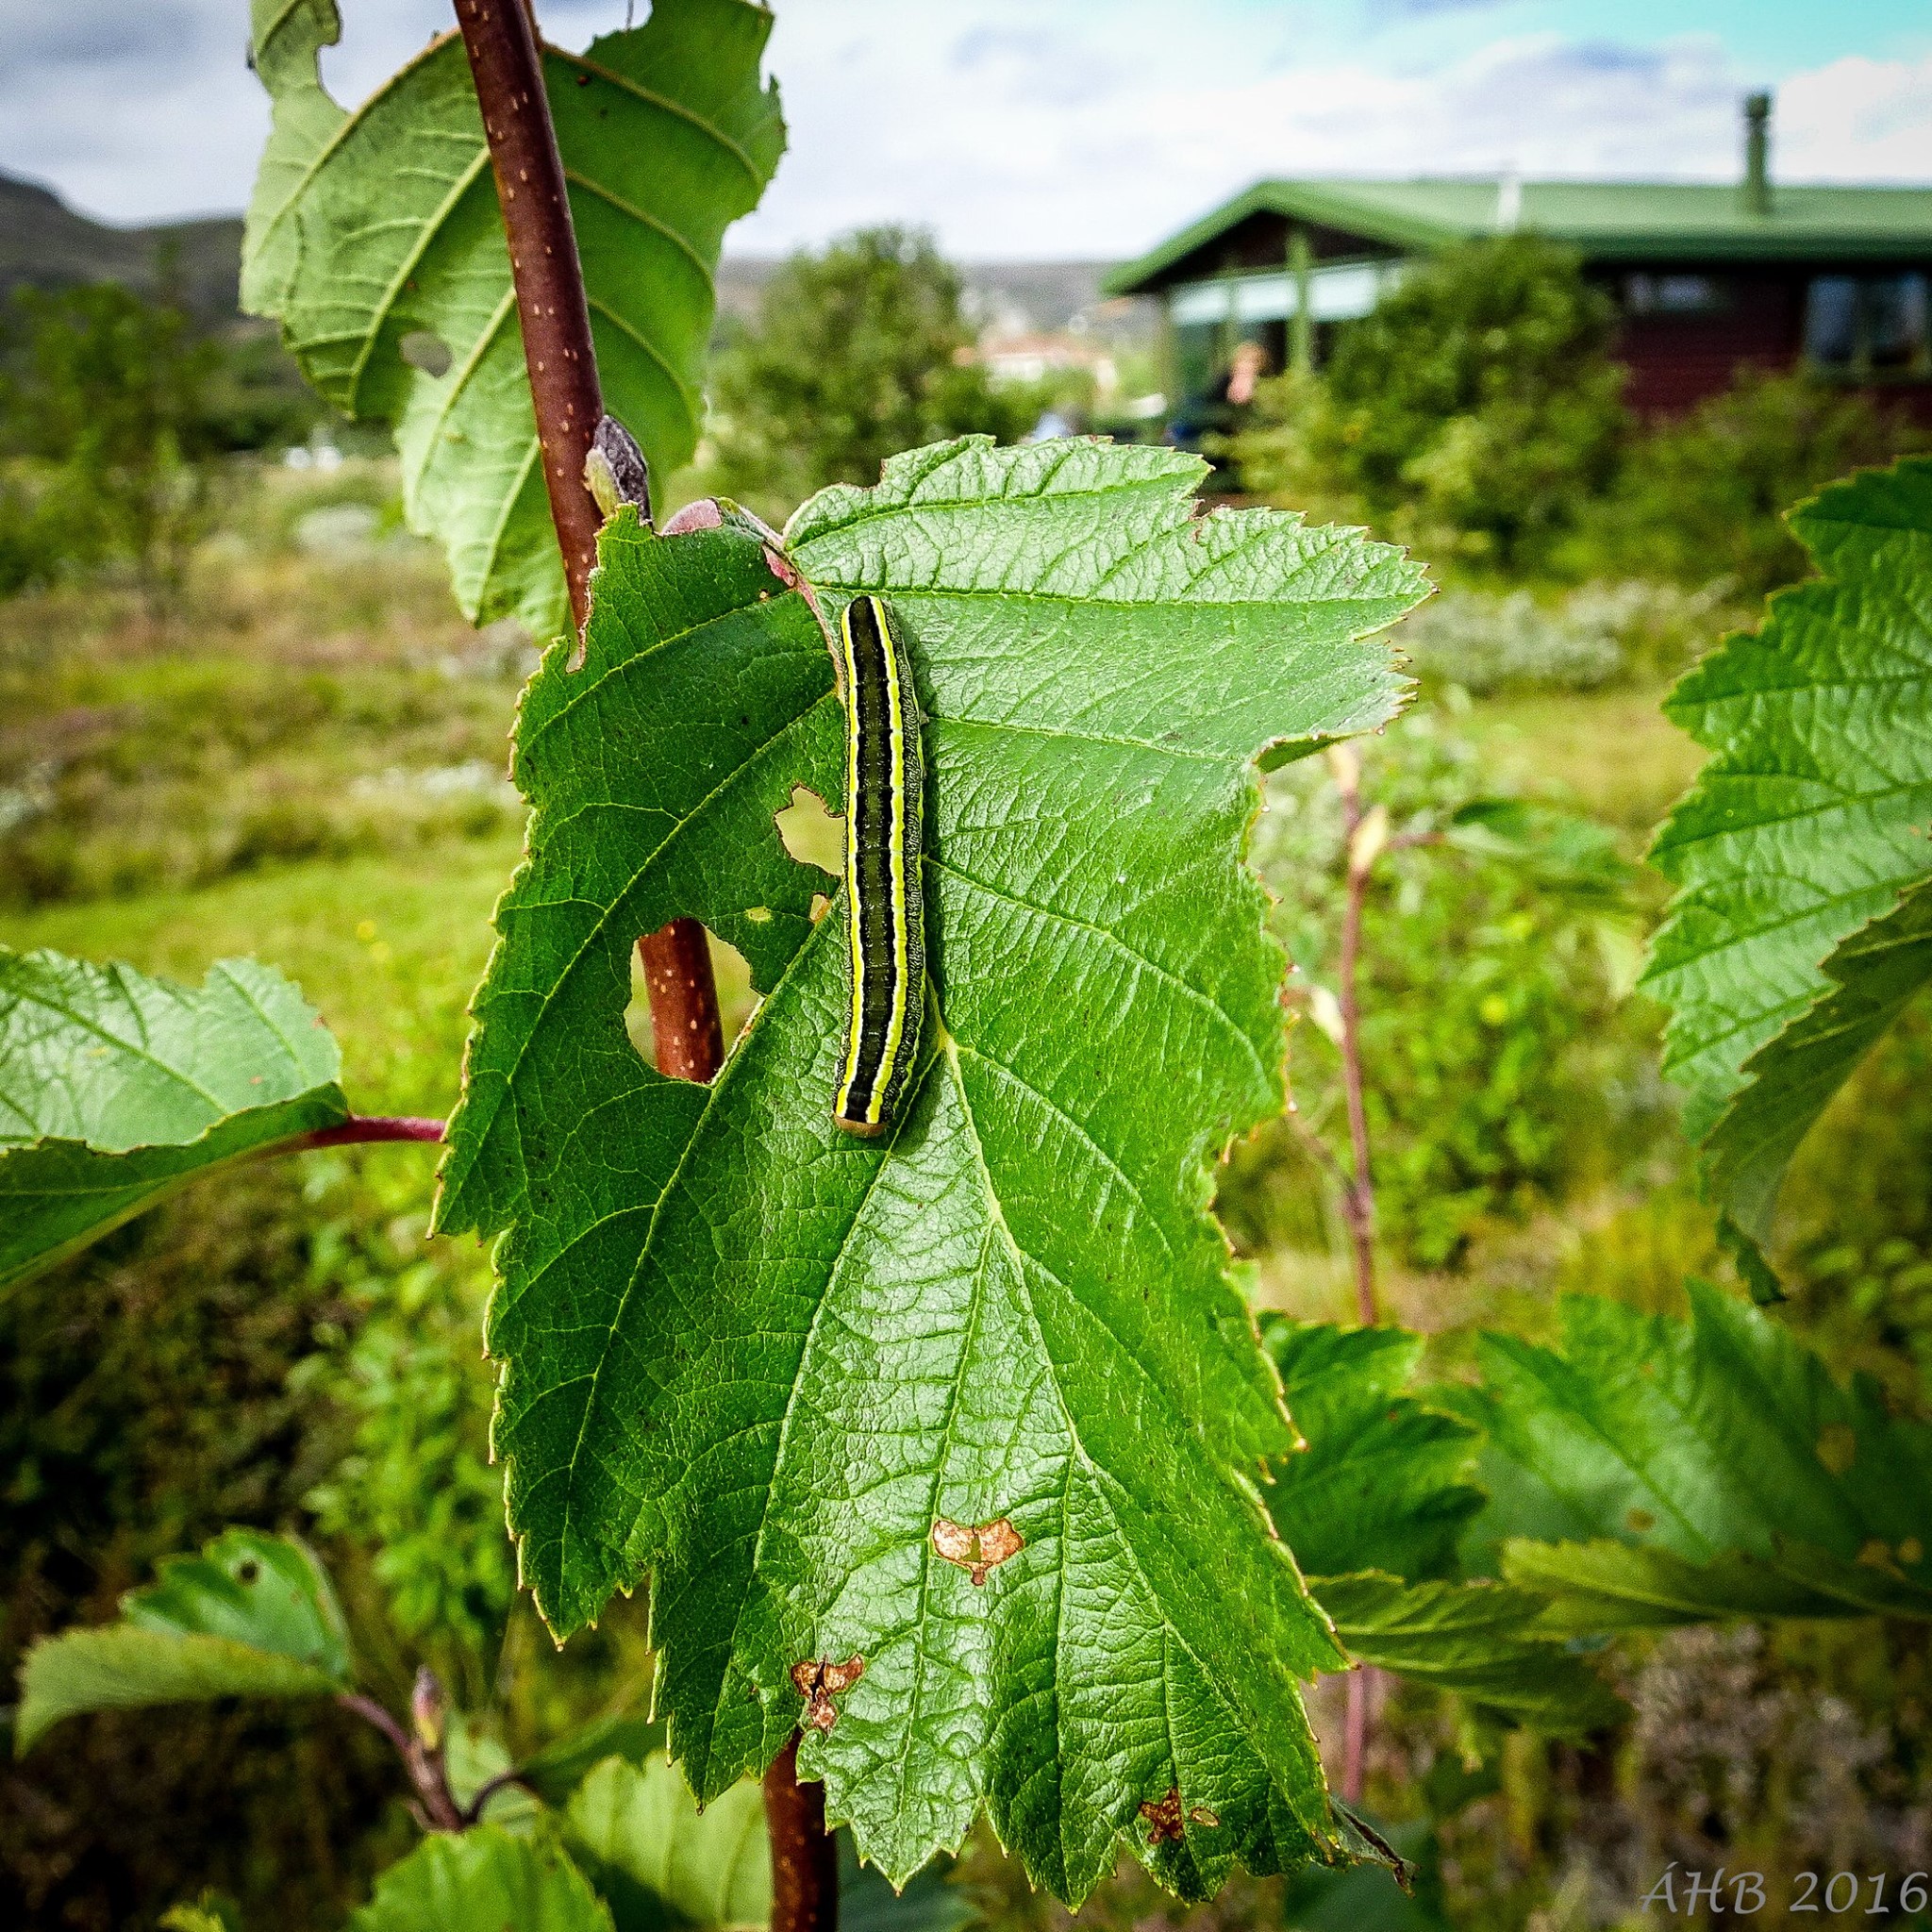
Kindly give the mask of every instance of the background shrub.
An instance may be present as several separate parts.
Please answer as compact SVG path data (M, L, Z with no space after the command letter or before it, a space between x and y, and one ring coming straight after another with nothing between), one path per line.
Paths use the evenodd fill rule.
M1032 392L994 389L974 358L974 333L963 312L960 278L925 234L887 225L862 230L817 254L795 254L763 291L758 323L734 334L713 366L708 466L724 490L780 516L818 488L836 482L873 484L887 455L948 437L979 430L1011 441L1029 429L1039 411Z
M1232 445L1246 486L1271 497L1355 505L1362 518L1397 538L1485 565L1520 566L1545 553L1611 475L1624 425L1622 373L1607 358L1616 314L1608 297L1585 280L1574 255L1533 236L1513 236L1465 243L1424 260L1367 316L1340 330L1331 358L1318 379L1297 375L1263 387L1257 425Z

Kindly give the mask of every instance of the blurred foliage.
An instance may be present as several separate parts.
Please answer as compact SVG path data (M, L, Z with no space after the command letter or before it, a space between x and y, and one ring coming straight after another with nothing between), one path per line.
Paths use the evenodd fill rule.
M963 310L961 279L924 233L887 226L858 231L817 255L796 254L774 275L763 291L757 325L732 332L712 368L709 436L699 461L719 489L778 519L824 484L874 484L886 456L949 437L980 430L1007 442L1024 435L1040 413L1034 392L994 388L974 358L974 333Z
M1625 1005L1638 948L1632 873L1608 831L1576 816L1493 793L1476 753L1435 713L1418 709L1365 748L1364 800L1388 812L1392 842L1378 861L1364 912L1360 984L1364 1073L1381 1240L1404 1260L1433 1268L1454 1263L1484 1222L1512 1218L1599 1178L1657 1130L1663 1099L1647 1074L1651 1026ZM1291 1035L1291 1078L1298 1110L1237 1151L1224 1175L1218 1208L1243 1248L1326 1245L1330 1235L1312 1137L1345 1164L1334 971L1344 891L1342 819L1334 787L1321 762L1307 759L1273 776L1252 856L1277 900L1274 921L1293 963L1289 995L1306 1017Z
M0 1666L10 1684L26 1641L78 1621L105 1621L122 1591L146 1578L158 1557L197 1544L230 1523L275 1527L298 1516L302 1496L341 1457L343 1430L330 1405L291 1372L316 1350L316 1327L333 1312L336 1285L306 1269L299 1173L275 1167L222 1178L115 1232L87 1255L0 1300ZM381 1746L343 1714L322 1707L301 1711L217 1709L109 1714L75 1724L65 1748L0 1771L0 1919L10 1924L120 1928L210 1883L296 1925L332 1924L385 1853L381 1825L394 1783Z
M55 291L19 290L0 343L0 595L85 569L124 565L150 596L178 591L193 546L211 527L216 457L302 434L316 409L288 388L286 364L273 342L251 338L230 344L203 333L177 307L106 283Z
M1584 279L1576 257L1541 239L1525 235L1469 242L1421 261L1369 315L1343 327L1320 376L1293 373L1260 387L1254 426L1231 441L1246 488L1274 499L1364 521L1438 559L1460 558L1480 566L1522 568L1542 558L1610 476L1623 429L1622 373L1607 357L1616 315L1608 297Z
M394 501L389 469L369 464L312 481L277 469L258 476L234 516L237 542L208 544L166 622L152 622L139 603L78 586L0 606L0 905L25 906L190 887L292 861L374 853L514 831L523 808L505 774L507 727L517 683L534 654L514 625L477 635L459 622L429 548L384 526Z
M1689 590L1672 582L1635 578L1615 582L1591 582L1569 591L1521 588L1500 593L1454 585L1405 622L1396 638L1426 689L1454 684L1472 695L1544 691L1582 691L1635 683L1650 690L1695 662L1740 616L1727 579Z
M1748 601L1809 574L1807 557L1784 522L1784 512L1828 483L1860 466L1879 465L1932 441L1900 411L1883 408L1869 394L1848 391L1802 374L1774 375L1745 368L1731 389L1704 402L1680 420L1657 424L1632 439L1612 488L1592 504L1553 562L1564 575L1638 574L1694 585L1722 577Z
M481 1705L516 1592L515 1554L502 1529L502 1484L487 1449L494 1380L482 1357L482 1310L489 1288L488 1259L479 1249L426 1250L420 1174L391 1164L389 1172L413 1198L378 1226L350 1217L325 1219L310 1235L308 1270L335 1284L342 1314L316 1326L317 1350L293 1368L291 1389L325 1393L350 1430L346 1452L304 1499L321 1536L372 1545L368 1573L382 1591L396 1638L430 1658L465 1708ZM307 1180L311 1200L340 1197L345 1162L315 1160Z
M1340 325L1331 358L1319 375L1292 373L1261 384L1251 425L1226 444L1246 490L1318 519L1367 523L1381 535L1417 546L1435 565L1481 581L1541 577L1613 599L1633 579L1685 586L1743 609L1768 591L1807 575L1807 563L1782 513L1835 477L1927 445L1932 437L1900 409L1806 374L1741 369L1733 386L1677 419L1638 424L1620 403L1622 374L1609 355L1617 313L1608 295L1584 278L1573 255L1530 236L1472 242L1427 258L1362 319ZM1549 657L1522 634L1535 627L1527 593L1512 591L1496 611L1494 658ZM1607 658L1575 641L1568 657L1570 688L1585 688Z

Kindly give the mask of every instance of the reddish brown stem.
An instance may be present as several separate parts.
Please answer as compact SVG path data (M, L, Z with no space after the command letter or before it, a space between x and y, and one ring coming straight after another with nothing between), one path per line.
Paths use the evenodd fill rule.
M680 919L638 941L650 1005L656 1064L660 1072L674 1078L708 1082L723 1062L724 1045L706 929L695 920Z
M560 158L551 120L534 20L517 0L457 0L456 10L481 109L508 241L522 334L552 516L561 550L573 613L580 633L587 617L601 514L584 481L584 463L603 410L588 308Z
M601 513L585 481L584 465L603 412L588 306L561 162L543 83L541 50L533 15L513 0L457 0L456 9L481 108L507 237L548 495L578 636L588 621ZM673 1077L708 1081L723 1061L724 1043L708 941L698 922L683 918L641 940L659 1070Z
M796 1754L801 1735L795 1732L764 1775L764 1792L773 1876L772 1932L836 1932L838 1910L838 1872L835 1841L825 1828L823 1784L800 1784L796 1774Z

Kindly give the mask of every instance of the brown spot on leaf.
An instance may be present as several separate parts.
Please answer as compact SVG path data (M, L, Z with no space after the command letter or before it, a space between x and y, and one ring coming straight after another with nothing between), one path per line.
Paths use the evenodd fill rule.
M1850 1470L1856 1458L1857 1444L1856 1434L1851 1427L1843 1424L1827 1424L1821 1431L1817 1445L1818 1457L1832 1474L1841 1476Z
M856 1654L842 1664L827 1659L805 1659L793 1664L790 1673L792 1683L808 1704L802 1722L823 1732L830 1732L839 1714L831 1699L852 1687L862 1675L865 1667L863 1657Z
M1024 1546L1024 1540L1006 1516L981 1526L968 1526L941 1517L935 1524L930 1537L937 1555L969 1572L973 1586L983 1587L991 1570L1018 1553Z
M1178 1788L1171 1788L1159 1801L1142 1801L1139 1807L1140 1815L1148 1826L1150 1846L1157 1846L1164 1842L1181 1840L1184 1837L1183 1810Z
M1656 1526L1656 1518L1651 1512L1634 1507L1626 1512L1626 1525L1633 1532L1639 1534L1646 1533Z

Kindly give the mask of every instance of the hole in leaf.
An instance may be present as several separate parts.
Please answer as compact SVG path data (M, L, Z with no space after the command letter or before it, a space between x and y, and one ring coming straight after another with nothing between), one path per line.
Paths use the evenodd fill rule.
M255 1558L246 1558L237 1565L234 1574L239 1581L244 1584L253 1584L259 1576L259 1566Z
M718 994L722 1029L727 1044L727 1059L758 1001L752 988L748 963L735 948L707 928L706 932ZM623 1015L627 1038L647 1065L657 1065L647 982L640 946L632 946L630 997Z
M836 878L842 874L844 826L843 819L831 814L823 798L806 787L794 786L790 806L774 815L774 821L787 852L796 862L813 866Z
M813 924L817 923L830 910L830 900L824 892L813 893L809 908L809 916Z
M455 358L450 347L436 332L425 329L414 329L404 334L398 343L398 353L408 364L433 377L440 377L447 373Z

